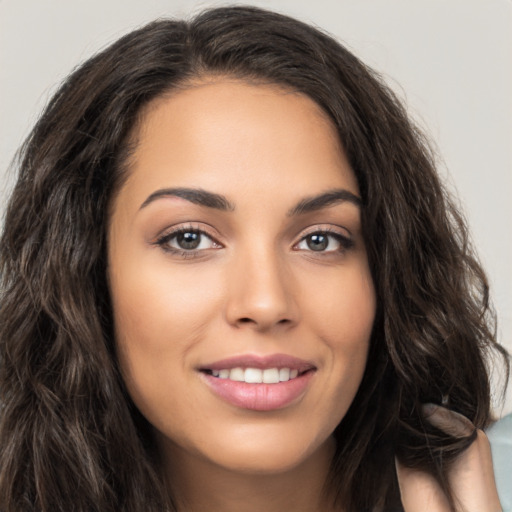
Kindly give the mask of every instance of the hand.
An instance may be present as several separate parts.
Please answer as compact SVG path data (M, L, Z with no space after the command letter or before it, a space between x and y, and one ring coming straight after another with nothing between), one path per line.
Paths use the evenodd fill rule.
M463 452L451 467L448 476L448 480L454 495L457 512L498 512L502 510L496 488L489 441L483 431L477 429L477 437L467 450ZM429 475L419 470L407 468L396 461L396 467L402 502L405 512L453 512L439 484ZM465 417L444 407L428 404L423 407L424 416L431 424L449 434L457 436L470 436L474 430L473 424Z

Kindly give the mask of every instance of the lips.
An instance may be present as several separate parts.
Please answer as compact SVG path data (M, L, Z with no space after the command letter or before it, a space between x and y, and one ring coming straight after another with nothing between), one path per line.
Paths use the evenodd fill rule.
M261 356L246 355L217 361L199 368L203 379L213 393L233 406L245 409L260 411L269 411L283 408L293 404L305 394L316 369L312 363L295 357L282 354L277 354L269 356Z

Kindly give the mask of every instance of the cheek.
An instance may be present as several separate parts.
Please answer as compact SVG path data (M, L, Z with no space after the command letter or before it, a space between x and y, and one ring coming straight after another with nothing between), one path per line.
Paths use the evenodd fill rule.
M345 288L339 294L338 300L332 302L332 316L338 320L332 327L339 335L332 343L332 350L338 354L341 361L345 361L349 368L352 368L355 374L353 378L358 380L358 386L362 377L366 363L371 333L375 317L376 305L375 291L369 273L361 272L346 284ZM348 371L349 377L352 372Z
M117 354L123 376L129 392L139 409L149 418L152 414L149 408L159 408L162 403L168 403L172 394L167 390L175 384L179 385L176 379L183 378L187 364L187 355L201 340L207 327L218 310L219 297L213 293L218 287L198 288L203 276L178 272L171 274L161 266L147 265L142 268L121 272L111 278L111 294L113 304Z
M365 265L356 271L344 275L343 279L339 279L333 282L342 283L334 287L326 283L323 296L325 300L311 305L314 317L314 328L323 342L328 353L326 359L330 378L326 395L332 397L324 404L337 412L339 421L347 411L360 385L366 365L371 334L375 317L376 303L374 287Z
M308 306L316 330L332 351L343 353L350 355L365 354L372 329L376 310L376 300L375 291L367 265L363 263L359 266L344 273L342 277L329 279L316 288L322 292L307 296Z
M120 276L112 282L111 291L112 295L117 337L125 343L140 345L149 350L158 348L174 350L188 343L198 335L217 309L218 299L215 292L217 286L204 286L205 281L211 284L212 276L208 275L208 281L198 272L194 274L179 271L171 272L161 266L146 265L144 269L137 268Z

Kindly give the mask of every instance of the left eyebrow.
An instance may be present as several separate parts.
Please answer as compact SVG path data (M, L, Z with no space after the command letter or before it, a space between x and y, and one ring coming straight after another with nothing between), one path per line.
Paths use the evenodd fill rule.
M360 208L362 207L362 201L360 197L345 189L334 189L318 195L304 198L295 206L288 211L287 215L291 217L319 210L323 208L330 207L345 202L351 203Z
M200 189L192 188L171 188L161 189L154 192L142 203L140 209L144 208L152 202L158 199L166 197L179 197L188 201L194 204L223 211L233 211L235 207L222 195Z

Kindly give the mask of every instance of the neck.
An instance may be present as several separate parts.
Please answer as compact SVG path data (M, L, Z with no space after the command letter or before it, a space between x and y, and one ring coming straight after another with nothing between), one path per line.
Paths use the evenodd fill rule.
M326 490L325 485L334 448L334 440L329 440L309 458L293 468L277 472L267 473L246 471L242 472L222 467L210 461L185 453L175 446L165 446L164 453L166 454L164 471L170 486L170 490L179 512L262 512L281 512L286 509L296 512L335 512Z

